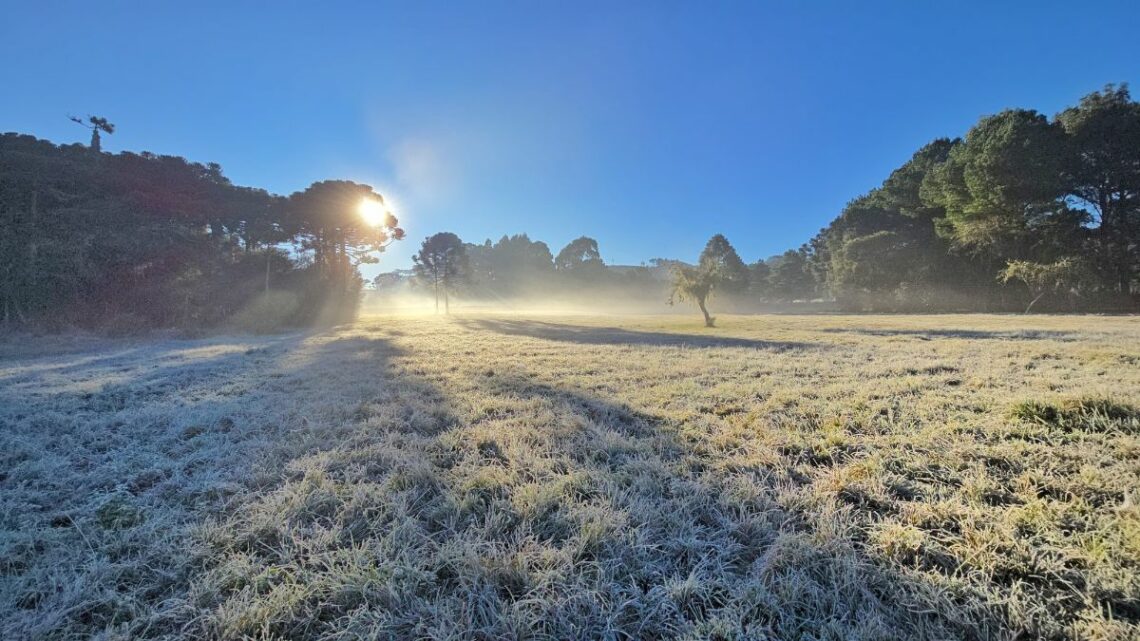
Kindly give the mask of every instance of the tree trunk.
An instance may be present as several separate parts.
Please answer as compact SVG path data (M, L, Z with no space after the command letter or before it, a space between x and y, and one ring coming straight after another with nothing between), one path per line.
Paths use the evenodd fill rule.
M346 249L346 243L342 230L339 240L339 252L338 271L340 274L342 291L348 292L349 272L348 268L349 264Z
M697 301L699 307L704 317L705 325L707 327L714 327L714 323L715 319L712 317L710 315L706 308L705 301L703 298L699 298Z
M1037 302L1047 293L1043 291L1034 298L1032 300L1026 308L1024 312L1026 314L1028 314L1033 306Z
M324 274L324 262L325 258L324 245L324 239L321 233L317 232L314 235L313 249L314 247L314 263L316 264L319 276Z
M449 308L449 294L446 287L445 286L444 290L445 315L450 315Z

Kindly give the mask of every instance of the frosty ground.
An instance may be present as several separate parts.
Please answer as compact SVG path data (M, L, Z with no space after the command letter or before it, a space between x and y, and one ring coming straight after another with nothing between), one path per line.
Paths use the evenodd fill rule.
M0 637L15 639L254 638L567 639L710 638L720 639L1137 638L1140 627L1140 318L1082 316L723 316L714 330L684 316L457 316L372 316L332 330L273 336L227 336L192 340L9 336L0 340Z

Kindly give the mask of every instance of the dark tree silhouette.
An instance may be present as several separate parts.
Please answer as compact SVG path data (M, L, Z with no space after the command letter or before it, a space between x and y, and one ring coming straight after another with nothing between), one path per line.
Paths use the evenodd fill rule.
M377 255L393 242L405 237L395 216L383 207L383 199L370 186L349 181L331 180L314 183L304 191L295 193L289 198L288 211L293 223L300 231L303 247L313 251L314 262L321 273L342 288L350 287L357 265L377 262ZM379 217L370 220L367 214L370 207L379 209L382 213Z
M604 266L598 247L597 241L589 237L583 236L572 241L560 251L555 259L555 266L559 271L568 272L595 272Z
M116 127L105 118L89 115L86 122L78 117L70 116L70 120L77 123L86 128L90 129L92 133L90 145L90 149L97 153L101 152L101 141L100 132L104 132L108 134L113 134Z
M1137 267L1140 262L1140 104L1132 100L1126 84L1106 86L1104 90L1086 95L1077 106L1065 110L1056 117L1070 139L1067 172L1069 194L1077 204L1093 214L1097 227L1093 236L1097 267L1116 292L1123 294L1129 293L1131 283L1137 276Z
M319 192L350 192L358 201L341 208L320 207L320 198L293 201L261 190L233 185L216 164L191 163L182 158L144 153L103 154L93 163L88 147L77 145L58 146L26 135L4 134L0 136L0 270L0 319L7 322L76 324L91 327L208 326L224 322L256 302L271 281L289 304L279 317L283 324L303 324L331 311L340 319L356 304L359 282L354 265L375 260L373 252L404 235L391 215L373 217L374 226L360 223L359 198L380 198L366 186ZM330 287L332 277L343 287Z
M422 284L432 289L435 299L435 312L439 313L439 300L442 295L445 308L445 313L449 314L449 294L469 278L470 268L464 243L454 233L442 232L429 237L423 241L420 251L413 257L415 274Z

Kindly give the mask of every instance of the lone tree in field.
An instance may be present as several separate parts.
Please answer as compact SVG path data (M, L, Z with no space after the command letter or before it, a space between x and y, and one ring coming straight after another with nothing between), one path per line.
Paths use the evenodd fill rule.
M449 293L468 279L470 268L465 246L458 236L449 232L442 232L425 239L418 254L413 257L415 263L414 268L416 276L423 284L432 288L435 298L435 312L439 313L439 301L442 294L446 313L449 313Z
M698 306L704 317L706 327L713 327L716 319L708 313L706 304L715 291L739 291L748 285L748 269L727 239L720 233L710 239L701 254L696 267L677 262L673 264L673 277L672 290L669 301L670 305L677 301L692 301Z
M1085 276L1086 272L1085 267L1079 262L1070 258L1065 258L1052 263L1045 264L1028 261L1010 261L999 275L999 280L1005 284L1013 280L1020 281L1026 285L1032 298L1024 313L1028 314L1034 305L1045 295L1063 291L1076 292Z
M108 134L114 134L115 126L106 119L98 116L89 116L86 122L78 117L70 116L71 120L92 131L92 135L90 145L90 149L95 152L101 152L101 140L100 131L104 132Z

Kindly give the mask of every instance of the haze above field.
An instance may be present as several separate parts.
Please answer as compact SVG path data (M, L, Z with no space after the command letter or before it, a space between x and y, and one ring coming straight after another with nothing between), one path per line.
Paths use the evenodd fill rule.
M288 194L324 178L343 177L370 183L396 202L411 239L447 228L469 242L524 231L557 247L584 233L597 238L607 263L635 264L660 255L692 260L710 234L725 232L748 263L799 245L834 218L847 200L874 187L916 149L938 136L961 136L980 116L1018 104L1051 114L1104 84L1140 77L1140 52L1131 2L996 7L984 2L950 7L887 5L683 7L546 5L525 14L515 5L482 3L266 10L262 5L109 3L93 19L88 5L11 4L0 27L0 57L0 81L10 99L0 104L0 130L26 131L56 141L85 141L87 134L65 118L69 113L106 115L119 125L106 150L147 150L220 163L233 181ZM365 274L409 265L417 243L399 243Z

